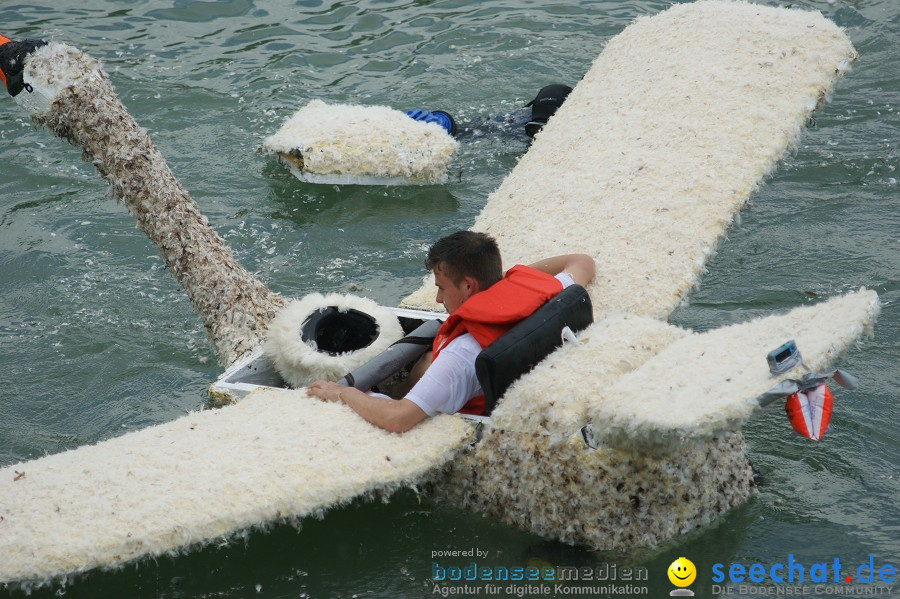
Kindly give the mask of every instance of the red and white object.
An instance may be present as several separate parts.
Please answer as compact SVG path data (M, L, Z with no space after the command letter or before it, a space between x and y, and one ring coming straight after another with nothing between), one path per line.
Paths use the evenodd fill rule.
M788 397L785 406L786 413L793 429L799 434L811 440L818 441L823 437L829 426L833 408L834 397L826 385L821 384L810 389L798 391Z

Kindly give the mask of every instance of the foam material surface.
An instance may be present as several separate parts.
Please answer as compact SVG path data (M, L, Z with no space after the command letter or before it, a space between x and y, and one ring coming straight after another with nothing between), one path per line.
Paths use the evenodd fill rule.
M473 227L496 236L508 265L571 252L585 252L597 259L598 277L589 288L598 322L581 336L585 343L561 350L513 388L495 416L509 431L490 428L464 459L454 459L472 427L453 416L429 419L401 437L375 429L344 406L310 400L300 390L256 393L234 406L195 414L110 441L0 469L0 581L44 578L173 550L278 519L313 515L358 496L412 484L449 461L452 467L438 491L459 502L543 535L600 548L628 549L635 544L653 544L707 523L750 496L753 481L739 433L682 446L674 461L603 448L593 451L563 432L584 418L592 418L597 434L652 440L659 430L683 425L660 415L660 401L684 404L686 426L701 426L707 413L725 422L737 421L703 405L722 394L721 379L741 368L721 360L730 330L692 336L662 322L691 289L737 211L802 130L805 120L856 54L844 33L821 15L736 2L711 1L677 5L654 17L640 19L612 40L489 202ZM226 247L211 261L207 253L216 240L182 234L172 246L173 220L157 216L156 196L144 192L162 163L135 126L115 127L127 116L104 77L83 79L60 93L51 112L37 120L97 158L117 197L126 201L188 291L225 363L255 347L283 300L262 287L250 303L237 297L253 279L222 277L233 269ZM825 325L810 311L783 318L795 324L765 334L749 324L745 341L762 346L762 354L793 336L808 355L838 356L875 315L874 294L865 292L838 300ZM30 65L34 81L79 63L86 74L99 71L77 51L56 47L40 51ZM360 148L358 128L344 147L317 152L327 161L361 170L372 155L349 156ZM384 177L395 163L406 165L397 176L411 177L419 157L398 155L373 166ZM757 393L758 376L750 370L734 382L739 402ZM431 279L405 305L434 309ZM288 152L298 146L291 139L268 144L273 151ZM147 155L151 169L137 173L128 166ZM682 392L669 398L666 387L674 375ZM173 178L160 183L162 191L181 190ZM720 348L717 356L700 354L708 342ZM658 386L648 403L645 384Z
M444 479L434 486L438 495L534 533L572 544L582 544L597 550L631 551L638 546L651 547L674 536L687 533L709 524L722 514L746 501L755 490L752 471L746 457L746 449L740 432L682 445L663 456L635 454L606 447L588 449L578 434L557 442L546 435L525 434L487 428L481 441L461 459L455 460Z
M448 167L458 144L440 125L414 120L401 111L382 106L365 106L341 104L327 104L319 100L314 100L299 110L274 134L265 140L264 147L267 151L278 154L296 173L299 178L311 182L380 183L388 184L407 183L440 183L446 180ZM299 156L291 156L292 151L299 152Z
M843 31L819 13L768 7L742 2L711 1L677 5L653 17L642 17L610 41L559 110L536 137L534 144L490 198L472 228L496 236L507 265L533 262L548 256L577 252L591 254L597 262L597 277L589 287L596 317L618 311L665 319L697 282L708 259L739 209L802 131L808 116L857 54ZM435 309L431 283L404 301L405 306Z
M688 331L651 318L622 315L615 315L596 322L578 335L579 342L566 344L514 383L506 393L491 416L494 427L510 431L546 434L556 439L562 439L574 433L588 422L588 405L605 395L619 376L635 369L676 340L688 335Z
M370 426L345 406L307 398L303 390L256 392L234 406L190 414L177 420L89 446L0 469L0 582L51 577L126 562L143 555L157 555L279 519L321 515L324 510L374 492L390 491L415 482L456 455L457 449L471 434L472 426L452 416L433 418L400 437Z
M790 378L799 379L804 373L825 371L859 338L869 333L880 308L876 292L863 289L819 304L797 308L785 314L767 317L699 334L693 334L675 342L638 368L624 375L605 393L599 393L589 408L595 438L620 447L663 447L689 437L709 437L724 430L737 429L759 406L756 398L783 379ZM793 338L803 357L803 363L791 372L780 376L771 376L766 359L767 353Z

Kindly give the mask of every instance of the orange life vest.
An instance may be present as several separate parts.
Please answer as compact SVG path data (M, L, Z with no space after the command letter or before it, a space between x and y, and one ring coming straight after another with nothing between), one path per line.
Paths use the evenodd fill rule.
M487 289L470 296L440 327L433 342L433 360L437 358L440 352L451 341L462 334L469 333L474 337L482 349L489 345L517 323L527 317L563 289L562 283L553 276L524 265L518 265L508 270L504 278ZM469 400L459 412L470 414L484 414L485 406L484 395L479 395Z

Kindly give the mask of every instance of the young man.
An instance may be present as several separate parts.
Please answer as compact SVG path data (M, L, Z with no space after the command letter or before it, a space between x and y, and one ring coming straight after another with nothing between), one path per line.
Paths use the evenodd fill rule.
M494 239L483 233L460 231L438 240L431 248L425 263L427 269L433 272L437 289L436 302L443 304L449 315L435 337L431 362L427 354L418 366L424 373L402 400L381 397L326 381L316 381L309 386L307 394L329 401L343 401L367 421L390 432L404 433L426 418L441 413L483 413L484 405L482 391L475 372L475 360L480 351L516 323L527 316L564 288L574 283L584 286L594 278L595 266L592 257L582 254L563 255L545 259L528 266L517 265L503 275L500 252Z

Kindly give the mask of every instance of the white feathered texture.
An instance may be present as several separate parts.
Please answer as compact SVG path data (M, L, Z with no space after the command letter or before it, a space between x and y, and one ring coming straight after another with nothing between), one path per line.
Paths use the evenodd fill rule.
M339 176L349 183L360 177L383 178L389 183L398 183L404 180L414 183L441 183L447 179L447 170L458 144L440 125L414 120L401 111L382 106L366 106L339 104L327 104L319 100L314 100L299 110L274 134L265 140L264 147L267 151L278 154L286 163L299 171L297 176L314 175L308 180L316 182L315 176ZM291 156L292 151L298 151L301 157Z
M313 293L290 303L280 310L270 324L264 347L265 354L271 359L282 378L293 387L302 387L317 379L337 380L380 353L404 335L398 318L391 310L381 306L369 299L351 295ZM300 335L301 324L317 310L334 305L341 313L354 309L374 317L379 329L376 339L368 346L359 350L332 355L319 351L314 344L304 342Z
M268 323L284 301L236 261L231 250L216 233L172 173L145 130L139 127L120 101L99 62L72 47L51 42L30 54L25 63L25 76L40 97L51 99L50 105L34 104L33 121L83 149L83 160L91 161L109 183L111 195L118 201L123 201L136 220L137 225L158 248L167 268L184 288L198 314L222 364L227 365L256 348L262 341Z
M589 288L596 317L620 312L665 319L697 282L722 235L745 202L803 130L808 117L857 55L844 31L818 13L717 0L676 5L654 17L642 17L610 41L507 178L491 196L472 228L496 236L506 264L530 263L552 255L579 252L595 257L598 275ZM434 309L433 292L426 287L403 301L404 306Z
M597 322L578 334L578 343L566 344L513 384L507 391L492 414L493 426L508 431L545 434L556 440L567 438L588 422L588 406L606 394L618 377L637 368L673 342L689 334L686 330L650 318L625 315L612 315Z
M639 546L649 547L709 524L726 511L743 503L755 489L752 471L745 456L745 447L740 433L682 446L663 457L637 455L607 448L587 449L579 434L555 444L549 436L518 433L489 429L465 458L454 460L448 476L433 489L438 496L540 535L601 550L629 551Z
M598 393L589 408L595 438L618 447L665 450L687 438L706 438L726 430L737 429L759 406L756 398L785 378L799 379L803 373L824 371L831 366L861 337L869 335L880 308L877 293L863 289L816 305L797 308L785 314L762 318L686 337L675 342L638 368L624 375L604 393ZM765 357L767 353L793 338L805 361L788 374L771 376Z
M159 555L224 538L237 531L284 519L296 522L306 516L321 517L326 510L360 497L389 493L403 486L413 486L455 457L473 432L470 424L451 416L432 418L400 437L369 425L346 406L306 397L302 391L269 390L256 392L231 407L188 414L176 420L88 446L0 469L0 582L40 580L99 567L117 565L145 555Z
M597 316L620 311L664 319L690 289L734 214L796 136L809 113L856 54L844 33L820 15L735 2L714 1L677 5L656 17L640 19L613 39L500 188L492 196L474 227L496 235L508 262L528 262L564 252L586 252L597 258L599 275L590 289ZM417 480L456 455L470 428L453 417L433 418L399 438L370 426L344 406L312 401L300 390L254 395L233 407L195 414L112 441L0 469L0 580L46 577L158 553L276 519L314 514L361 494ZM740 433L684 444L667 457L641 456L605 448L590 450L577 438L555 441L551 435L490 429L435 489L451 499L542 535L599 548L629 549L635 545L651 545L704 524L746 499L753 488ZM280 299L265 293L249 303L245 275L232 278L206 250L215 240L185 238L173 219L155 212L185 202L186 194L168 177L161 191L177 190L168 204L143 189L157 175L155 154L119 103L103 75L100 84L87 77L65 90L43 123L82 146L146 228L162 223L151 235L199 309L221 354L230 357L255 345ZM590 372L594 354L609 372L655 373L653 352L679 331L649 324L646 333L662 337L624 354L626 364L616 365L598 338L568 350ZM529 406L518 424L508 412L505 421L528 431L559 432L580 418L584 398L571 389L567 415L554 420L548 406ZM83 59L52 45L35 53L29 68L53 73ZM534 388L558 379L554 368L533 373ZM405 303L430 308L430 288ZM531 396L547 404L560 397L549 389ZM671 361L654 380L664 381L681 362ZM694 399L702 401L722 391L704 387ZM645 409L624 418L628 423L646 418ZM523 405L527 392L519 389L510 400ZM612 320L590 331L616 330ZM103 153L108 136L114 137L110 156ZM231 328L229 315L246 319Z

